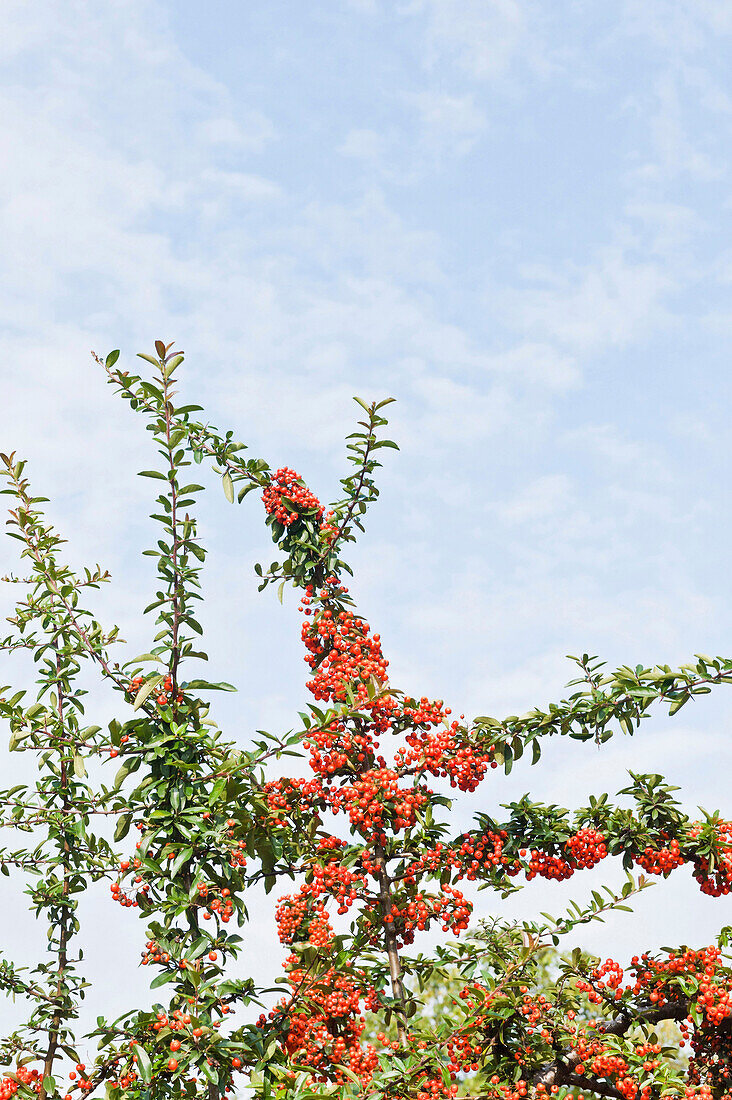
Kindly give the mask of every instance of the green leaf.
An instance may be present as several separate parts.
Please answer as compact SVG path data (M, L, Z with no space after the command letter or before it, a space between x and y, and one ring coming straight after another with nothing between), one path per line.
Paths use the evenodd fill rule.
M82 779L86 777L87 773L83 759L79 753L75 753L73 760L73 770L76 777Z
M147 680L138 691L133 707L135 711L139 709L163 679L163 673L154 675Z
M115 776L113 787L116 791L119 788L124 780L130 772L131 768L129 763L125 762L119 769Z
M174 880L182 865L191 858L193 851L191 847L186 847L180 851L172 863L169 870L170 875Z
M183 685L185 690L214 690L237 691L236 687L226 682L210 682L203 680L197 679L188 682Z
M354 1072L347 1067L341 1064L334 1064L337 1069L354 1083L358 1087L358 1091L361 1092L361 1080Z
M226 471L223 476L222 481L223 488L226 499L229 503L233 503L234 499L234 489L232 479L228 471Z
M205 951L209 949L213 942L210 935L206 934L198 937L186 952L185 958L190 961L194 961L200 957Z
M134 1047L137 1058L137 1062L140 1078L144 1083L148 1083L152 1075L152 1068L150 1058L147 1052L142 1045L139 1044Z
M214 1068L208 1065L207 1061L203 1061L198 1067L199 1071L215 1086L218 1082L218 1075L214 1069Z
M132 813L127 813L120 817L117 823L114 834L114 841L120 841L128 834L132 819Z
M105 362L105 366L109 368L113 367L119 358L120 352L119 350L112 350L107 356Z
M169 983L174 980L175 976L174 972L170 971L163 971L154 978L150 983L149 988L153 989L158 988L165 984Z

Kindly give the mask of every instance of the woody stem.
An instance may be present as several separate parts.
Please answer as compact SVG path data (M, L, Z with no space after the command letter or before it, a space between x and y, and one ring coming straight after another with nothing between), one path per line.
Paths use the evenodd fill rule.
M382 845L377 844L374 849L379 887L379 896L382 920L384 926L385 944L389 967L393 998L396 1002L397 1032L400 1044L404 1045L407 1037L407 1028L406 997L402 977L402 973L397 941L397 934L394 928L392 917L391 887L392 882L387 870L385 850Z

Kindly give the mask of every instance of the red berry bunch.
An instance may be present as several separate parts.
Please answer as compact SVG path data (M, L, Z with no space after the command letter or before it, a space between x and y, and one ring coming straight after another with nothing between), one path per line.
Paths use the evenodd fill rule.
M35 1069L30 1069L23 1065L19 1065L14 1071L17 1081L10 1077L3 1077L0 1081L0 1100L8 1100L15 1095L21 1085L37 1093L40 1091L42 1075Z
M714 867L706 854L696 855L694 876L704 894L715 897L729 894L732 887L732 822L716 821L714 827L716 835ZM692 840L700 837L703 829L701 823L697 823L690 829L690 836Z
M607 849L604 836L596 828L586 827L581 829L568 840L565 846L570 862L578 868L592 868L607 856Z
M317 498L304 484L295 471L286 466L277 470L263 491L262 496L266 512L284 527L288 527L300 518L300 514L314 514L318 521L322 518L323 510Z
M683 865L685 860L681 852L679 841L674 838L668 844L658 848L647 846L643 852L634 857L635 863L643 868L647 873L666 877L676 868Z

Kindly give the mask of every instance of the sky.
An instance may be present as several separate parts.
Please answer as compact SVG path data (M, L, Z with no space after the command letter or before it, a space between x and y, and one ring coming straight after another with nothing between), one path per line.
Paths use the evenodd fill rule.
M0 447L21 454L76 567L101 562L114 577L95 605L104 623L118 622L133 654L148 649L153 629L139 618L151 591L152 483L135 477L152 456L144 426L113 394L90 355L119 347L124 370L159 337L186 351L182 393L267 461L296 468L322 500L335 499L346 469L343 441L360 413L352 398L392 398L390 432L402 450L386 452L380 496L352 558L358 607L381 634L394 683L413 694L444 698L456 713L502 715L559 699L572 671L565 654L598 653L612 665L684 662L692 653L729 653L729 340L732 329L732 10L726 0L574 0L548 5L526 0L208 0L4 1L0 15ZM296 600L257 593L252 564L273 559L256 499L231 509L212 479L201 505L201 533L209 551L204 611L211 671L240 689L216 705L222 727L243 746L260 730L290 730L307 699ZM455 828L523 793L574 807L627 783L627 769L666 773L690 812L699 804L730 815L731 696L721 689L670 718L659 714L638 736L602 747L552 743L540 768L520 767L454 807ZM732 916L732 901L705 899L684 872L641 897L636 914L587 932L584 942L602 954L682 942L707 943ZM130 1002L108 977L110 941L136 984L139 930L96 893L89 899L91 1013ZM534 883L508 905L480 893L477 912L534 915L589 891L588 875L565 887ZM33 958L40 937L13 885L0 916L0 940L19 958ZM270 898L254 901L249 968L265 980L279 969ZM90 695L89 721L116 713L107 694ZM0 572L17 569L14 542L0 549ZM1 681L26 674L5 660Z

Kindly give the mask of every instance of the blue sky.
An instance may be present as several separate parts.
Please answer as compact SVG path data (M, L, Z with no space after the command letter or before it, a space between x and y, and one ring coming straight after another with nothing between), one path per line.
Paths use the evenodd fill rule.
M116 578L99 607L141 651L150 639L138 620L152 579L139 549L150 544L149 485L132 475L149 464L146 432L106 388L88 353L120 347L125 365L160 336L187 351L184 392L269 461L296 467L323 499L335 494L354 411L350 396L395 396L392 433L403 450L388 453L382 496L353 559L360 607L383 637L397 685L447 699L456 712L502 714L557 698L570 673L564 654L596 651L613 663L682 662L694 652L728 652L729 443L732 220L732 8L720 0L534 3L529 0L256 0L77 2L6 0L0 20L0 235L1 448L22 452L76 563L102 561ZM251 564L270 555L256 501L231 510L215 488L202 507L202 529L211 552L207 588L212 666L241 692L221 705L222 721L243 744L255 728L286 729L305 700L296 606L256 595ZM729 807L730 701L722 693L603 750L556 745L540 775L525 770L472 805L484 809L523 791L576 806L592 791L623 787L626 769L664 771L683 786L686 804ZM707 936L732 916L731 904L702 899L690 882L672 880L644 897L640 917L610 926L618 949ZM538 886L520 901L526 913L560 905L561 888ZM7 940L31 950L10 915ZM265 905L255 933L267 947ZM2 570L14 566L13 543L6 544Z

